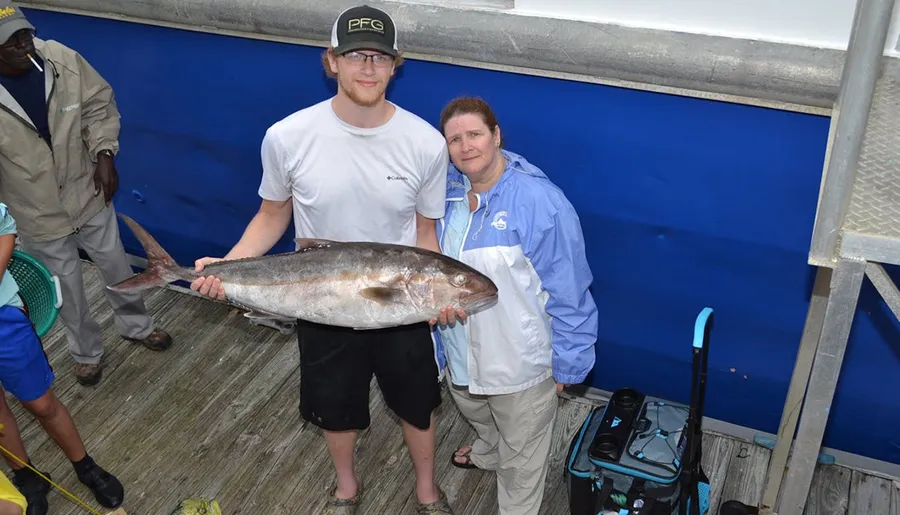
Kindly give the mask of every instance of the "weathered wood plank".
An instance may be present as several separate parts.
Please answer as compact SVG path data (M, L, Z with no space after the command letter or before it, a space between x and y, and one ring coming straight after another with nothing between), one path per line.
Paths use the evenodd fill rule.
M91 309L101 327L105 347L104 378L99 386L85 389L74 381L64 332L59 322L43 341L57 376L53 389L70 410L92 456L120 477L126 488L126 513L168 513L184 498L204 496L217 498L228 515L314 513L322 506L335 475L321 432L299 418L299 361L295 337L249 324L240 312L225 305L159 288L146 292L145 299L153 318L174 335L175 347L159 354L124 341L117 333L96 269L87 264L84 269ZM374 380L370 402L372 426L360 434L357 447L358 469L366 487L365 512L410 515L415 512L415 477L397 417L388 410ZM459 515L494 515L497 510L496 476L493 472L457 469L448 460L454 449L470 443L476 434L456 409L447 391L436 417L436 478ZM900 494L895 484L835 465L817 469L806 515L900 515ZM703 442L703 465L711 481L712 515L724 501L733 499L755 505L760 499L769 451L751 443L707 432ZM541 515L568 515L568 498L564 462L569 443L592 406L561 395ZM56 481L92 506L96 506L88 490L77 482L70 463L34 419L8 396L32 459ZM56 491L50 494L50 512L60 515L80 515L85 510Z
M720 506L724 500L723 495L732 456L734 452L735 440L724 436L710 433L706 433L703 438L702 445L702 466L710 482L710 514L717 514Z
M758 505L765 487L765 481L766 471L770 454L769 450L749 442L735 440L732 448L721 500L722 502L734 500L750 505Z
M889 514L891 509L891 498L893 485L890 480L868 475L854 470L851 478L848 514Z
M900 515L900 480L892 480L891 506L891 510L890 515Z
M837 465L825 465L819 464L814 471L811 487L806 506L804 510L804 515L848 515L848 511L851 479L851 470Z

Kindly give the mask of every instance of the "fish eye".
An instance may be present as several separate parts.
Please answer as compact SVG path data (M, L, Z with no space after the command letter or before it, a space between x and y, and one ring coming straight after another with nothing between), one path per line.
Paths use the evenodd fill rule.
M463 274L457 274L453 279L454 284L461 286L467 283L467 277Z

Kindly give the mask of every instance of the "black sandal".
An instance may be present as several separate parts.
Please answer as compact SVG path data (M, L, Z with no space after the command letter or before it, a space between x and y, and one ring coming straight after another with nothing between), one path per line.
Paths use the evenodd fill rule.
M450 459L451 464L457 468L466 469L472 469L479 468L474 464L473 464L470 457L471 449L463 455L457 455L458 450L452 453ZM467 460L464 464L455 460L458 458L464 458Z

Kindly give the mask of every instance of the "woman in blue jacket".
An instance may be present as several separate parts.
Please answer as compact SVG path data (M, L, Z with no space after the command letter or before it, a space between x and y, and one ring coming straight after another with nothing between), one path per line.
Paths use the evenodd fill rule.
M542 171L521 156L501 148L500 128L490 106L478 98L458 98L444 108L440 123L451 156L445 217L438 223L438 237L443 252L487 274L498 285L499 297L497 304L456 324L453 316L439 320L435 332L439 363L448 368L452 397L479 437L469 446L460 448L450 459L454 465L466 468L474 467L497 471L499 508L502 515L537 515L540 507L557 404L557 394L565 384L581 383L594 366L598 319L597 309L589 290L593 278L586 259L580 221L572 205Z

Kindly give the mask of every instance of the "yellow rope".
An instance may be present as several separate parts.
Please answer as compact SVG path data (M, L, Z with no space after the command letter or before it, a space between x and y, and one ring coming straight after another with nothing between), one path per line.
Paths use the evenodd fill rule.
M103 515L102 513L92 508L76 496L70 493L62 487L50 480L50 479L8 450L1 445L0 444L0 449L19 463L36 473L39 476L44 479L53 486L71 498L82 506L87 510L95 515ZM0 424L0 430L4 427Z

